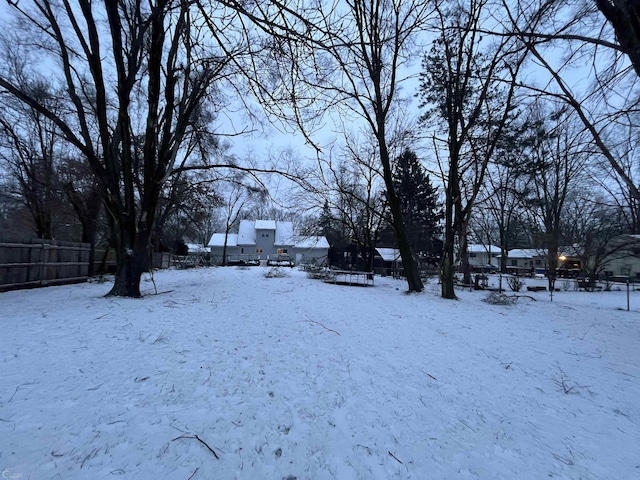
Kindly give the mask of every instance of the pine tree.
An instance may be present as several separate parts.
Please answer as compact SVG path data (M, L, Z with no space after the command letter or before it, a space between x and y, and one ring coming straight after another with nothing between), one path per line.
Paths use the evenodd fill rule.
M396 192L400 199L402 212L408 235L414 253L421 261L435 261L440 255L438 246L439 242L435 238L440 232L439 222L443 217L442 209L437 200L438 194L437 189L431 184L429 176L414 152L409 149L405 150L396 160L394 167L394 180Z

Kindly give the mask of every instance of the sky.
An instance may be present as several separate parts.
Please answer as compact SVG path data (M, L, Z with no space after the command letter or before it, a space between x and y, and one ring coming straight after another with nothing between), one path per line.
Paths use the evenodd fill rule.
M0 293L0 471L5 478L60 479L112 478L253 479L583 479L640 479L640 334L640 291L630 291L631 312L626 311L626 290L580 293L561 281L552 302L548 292L522 292L513 305L490 305L484 291L459 291L460 301L441 300L434 280L422 294L406 294L404 281L376 276L373 287L335 285L308 278L304 271L283 268L281 278L267 278L268 268L217 268L160 271L142 281L143 299L104 298L112 285L100 282ZM527 285L545 285L543 280L526 279Z

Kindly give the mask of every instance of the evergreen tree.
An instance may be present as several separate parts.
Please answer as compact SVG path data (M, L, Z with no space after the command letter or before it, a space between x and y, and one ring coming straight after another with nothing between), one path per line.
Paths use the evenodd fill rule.
M409 149L405 150L396 160L394 167L394 181L396 192L400 200L402 212L411 246L416 256L422 261L435 261L440 255L439 246L440 242L434 240L441 230L439 224L443 216L442 209L437 200L438 193L431 183L429 176L414 152Z

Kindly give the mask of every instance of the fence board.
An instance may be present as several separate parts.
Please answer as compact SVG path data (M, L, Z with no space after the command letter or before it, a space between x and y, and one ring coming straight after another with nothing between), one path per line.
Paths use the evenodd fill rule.
M80 282L88 279L90 244L37 239L29 243L0 243L0 291L23 288L30 288L49 285Z
M33 239L32 243L0 243L0 291L82 282L88 279L90 251L90 244L37 239ZM95 249L94 256L94 274L114 273L116 265L115 251L111 249ZM170 268L172 264L172 254L165 252L154 252L152 258L152 268Z

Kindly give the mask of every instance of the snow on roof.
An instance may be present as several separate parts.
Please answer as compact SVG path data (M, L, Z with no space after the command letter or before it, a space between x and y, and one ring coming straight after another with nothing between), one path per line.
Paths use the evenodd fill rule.
M546 250L538 249L513 249L508 251L508 258L515 259L531 259L535 257L546 256L547 254Z
M255 223L255 227L253 227L257 230L276 230L276 221L274 220L256 220ZM283 222L277 222L280 223L285 223Z
M239 227L238 240L238 245L255 245L256 241L255 232L255 221L251 220L242 220Z
M486 253L488 252L498 254L502 253L499 247L493 245L473 244L468 244L468 252L479 253Z
M397 261L401 259L399 249L379 247L375 249L383 259L385 261Z
M207 247L224 247L225 234L223 233L214 233L209 242ZM227 246L238 246L238 234L232 233L227 235Z
M294 241L293 226L292 222L278 221L279 222L272 221L274 225L275 231L275 238L274 245L284 246L289 245L294 245L295 239Z
M199 244L193 243L186 243L187 248L189 253L204 253L208 252L208 249L204 246Z
M256 245L256 230L275 230L275 235L274 246L295 246L299 248L329 248L329 244L325 237L294 237L293 222L269 220L243 220L240 224L238 234L228 234L227 246ZM212 237L208 245L210 247L219 247L224 245L224 233L216 233Z
M296 238L294 246L299 249L329 249L329 244L327 240L324 236L301 236Z

